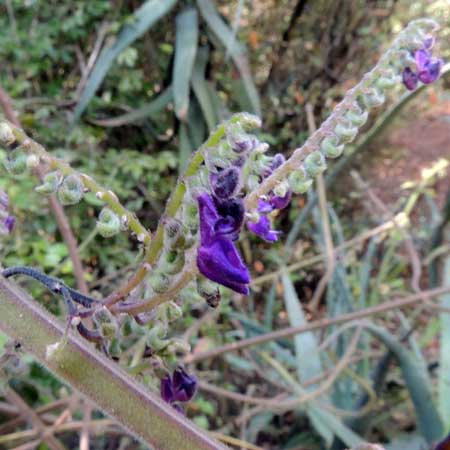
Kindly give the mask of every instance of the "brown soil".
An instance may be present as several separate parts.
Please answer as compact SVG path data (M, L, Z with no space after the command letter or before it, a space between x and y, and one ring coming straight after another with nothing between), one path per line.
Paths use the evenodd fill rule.
M435 95L431 94L424 102L429 101L432 106L429 111L424 112L417 108L408 109L404 118L396 121L395 130L391 128L388 138L377 151L376 161L372 161L369 167L365 166L366 178L372 188L382 201L391 207L398 206L400 198L405 196L402 184L408 181L417 182L421 179L421 173L423 169L429 168L440 159L445 159L450 163L450 101L439 101ZM444 175L435 184L437 204L442 207L447 192L450 187L450 164Z

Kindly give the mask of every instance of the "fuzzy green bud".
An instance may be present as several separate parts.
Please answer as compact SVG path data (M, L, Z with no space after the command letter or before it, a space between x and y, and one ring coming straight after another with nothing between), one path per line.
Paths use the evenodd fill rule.
M300 167L300 169L294 171L289 175L288 180L289 185L292 191L296 194L302 194L307 192L311 187L313 183L313 178L312 180L303 167Z
M93 320L96 325L98 330L102 336L104 338L108 340L115 337L119 329L118 324L116 318L112 314L105 306L101 308L96 310L93 315Z
M10 125L6 122L1 122L0 125L0 143L8 146L12 144L16 141L16 138Z
M213 308L217 308L220 303L221 295L218 286L214 283L203 277L197 277L197 291L200 296L205 299L206 303Z
M154 292L158 293L162 293L166 292L169 288L171 283L171 279L166 275L155 271L150 274L148 281L149 283Z
M354 127L359 127L363 126L366 122L368 118L368 111L364 111L354 108L356 109L351 109L346 113L346 117L352 125L356 126Z
M349 122L350 123L338 123L335 128L334 131L336 134L340 139L342 143L348 143L354 140L358 132L358 128L354 126Z
M325 157L330 158L337 158L342 155L345 145L341 144L339 138L335 135L331 135L333 136L328 136L322 141L321 146L321 150Z
M178 274L183 268L185 263L185 256L183 251L172 250L165 253L163 253L161 259L161 271L170 275Z
M19 150L15 150L8 154L8 157L4 161L4 166L10 175L14 176L18 176L24 173L27 169L27 155Z
M326 170L326 165L325 158L320 152L316 151L307 156L304 161L304 167L307 173L311 177L315 177Z
M250 131L261 128L262 124L262 123L261 119L257 116L249 113L244 112L236 114L232 118L232 120L237 119L236 122L238 124L246 131Z
M35 188L35 191L41 194L51 194L56 192L62 180L62 176L59 171L55 171L46 174L43 179L43 183Z
M121 231L122 227L121 221L118 215L109 208L107 206L101 210L96 226L99 233L102 237L107 238L111 237L115 235Z
M84 186L82 181L80 177L76 174L71 174L64 179L61 184L58 190L58 198L62 205L72 205L76 204L81 201L84 195Z

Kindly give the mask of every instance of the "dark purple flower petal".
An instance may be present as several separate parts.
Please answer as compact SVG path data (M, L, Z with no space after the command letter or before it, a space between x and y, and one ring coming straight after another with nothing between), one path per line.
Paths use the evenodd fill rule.
M441 59L434 59L429 62L423 70L418 73L418 78L421 82L425 84L429 84L435 81L439 78L443 62Z
M233 240L236 239L244 220L245 208L242 200L238 198L226 199L222 199L214 198L214 204L219 217L214 227L215 234L220 236L225 235L229 235L228 237Z
M16 221L14 216L8 216L4 219L3 223L8 233L10 233L12 232L15 225L15 221Z
M235 167L231 167L216 174L211 175L211 182L214 194L216 196L222 199L226 199L235 196L237 191L239 187L240 175L240 171Z
M185 415L185 412L181 406L175 403L174 402L171 406L178 412L183 415Z
M206 247L202 246L198 249L197 258L197 264L200 271L207 278L247 296L249 291L247 286L250 281L250 276L247 268L244 264L232 241L224 238L217 238L211 245Z
M172 379L173 383L174 395L175 401L187 402L187 401L191 400L195 393L197 388L197 378L193 375L189 375L180 367L174 371Z
M278 236L281 232L276 231L271 228L271 224L269 218L266 216L262 215L257 223L251 222L247 222L247 226L252 232L268 242L274 242L278 240Z
M161 397L164 401L168 403L172 403L174 400L174 392L172 384L172 381L169 375L166 375L165 377L161 379L160 389Z
M199 208L199 217L200 225L201 245L210 245L213 241L215 237L215 226L219 218L214 202L211 196L207 193L203 193L197 197Z
M408 67L406 67L403 71L402 75L403 83L407 89L412 91L413 90L417 87L418 82L418 78L417 74Z
M416 51L414 55L418 72L424 70L430 61L431 56L427 49L420 49Z
M289 190L284 197L282 197L274 195L270 198L270 204L272 205L273 209L277 209L280 210L285 208L290 203L292 196L292 192Z
M283 154L279 153L278 153L274 155L271 165L271 171L273 171L279 167L285 162L285 158Z

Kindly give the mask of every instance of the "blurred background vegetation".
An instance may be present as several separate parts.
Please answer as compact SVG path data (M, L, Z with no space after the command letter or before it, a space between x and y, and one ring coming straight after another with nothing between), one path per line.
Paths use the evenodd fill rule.
M4 0L0 2L0 84L13 100L14 108L25 129L52 152L112 189L146 226L153 230L185 161L219 122L240 110L250 111L263 116L262 136L276 151L288 155L308 137L308 107L318 125L344 94L375 63L394 35L411 19L428 15L442 24L437 52L448 61L450 56L450 1L402 0L165 0L144 2L135 0ZM323 212L313 206L316 196L297 197L277 221L284 234L279 244L270 247L247 235L240 246L256 281L250 298L228 297L216 311L199 302L189 308L174 334L185 334L196 353L236 340L324 317L331 318L396 297L450 283L449 221L450 101L446 79L407 99L385 119L374 117L359 140L333 168L327 192L333 244L340 247L324 293L313 296L326 270L326 234L323 229ZM256 347L197 363L192 367L203 382L187 413L201 426L240 440L236 448L296 449L343 448L361 437L393 449L427 448L433 438L424 429L433 428L426 405L417 400L416 392L432 391L446 432L450 427L450 332L444 325L448 320L448 311L416 306L408 310L389 312L371 319L372 333L364 333L350 356L353 329L333 327ZM11 179L0 167L0 187L8 191L18 223L13 237L0 243L0 261L3 266L28 265L38 267L74 285L72 264L46 201L34 192L35 180L25 177ZM136 241L123 234L107 241L94 233L99 201L89 194L84 203L65 210L78 242L90 289L104 296L131 272L140 249ZM52 424L68 407L75 422L92 415L90 408L26 356L15 369L9 368L10 383L31 408L51 411L41 415L44 425ZM114 425L95 426L102 413L94 411L87 427L62 430L57 436L67 448L128 449L140 446ZM27 442L27 436L10 437L27 429L26 421L17 418L18 398L5 398L0 404L0 448L11 449ZM315 400L282 412L253 400L322 387L324 392ZM57 314L61 308L56 299L29 285L36 298ZM372 232L401 212L405 227L391 226L382 232ZM423 376L421 384L404 376L412 363ZM349 359L337 374L332 371L343 358ZM440 301L449 308L449 296ZM322 258L307 264L315 254Z

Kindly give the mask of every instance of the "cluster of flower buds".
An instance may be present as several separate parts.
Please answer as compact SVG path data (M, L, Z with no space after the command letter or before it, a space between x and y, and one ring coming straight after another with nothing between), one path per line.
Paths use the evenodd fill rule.
M260 125L259 119L249 115L236 116L226 123L224 138L203 150L205 163L195 174L187 179L188 188L182 215L177 220L193 228L193 236L198 225L199 232L197 254L197 265L200 272L207 279L245 295L249 290L250 274L235 245L244 224L249 230L269 243L278 240L279 232L273 229L272 220L277 211L287 206L293 193L305 193L311 186L315 177L327 169L327 160L341 156L346 145L353 141L368 118L370 110L385 103L388 91L401 84L402 79L409 89L412 85L410 63L415 62L417 70L416 79L424 83L429 83L438 79L442 64L441 60L432 58L430 52L434 42L433 34L437 29L435 22L425 19L413 22L402 32L372 71L365 75L362 81L347 93L338 107L301 149L296 150L287 162L281 154L267 156L268 144L259 141L251 132ZM209 303L217 304L220 295L215 287L204 282L197 284L199 292ZM248 210L244 207L246 196L257 195L257 206ZM260 189L267 181L268 189Z
M0 235L10 234L13 230L15 223L15 217L9 213L9 197L4 191L0 190Z

